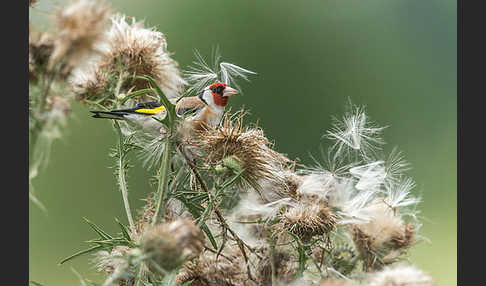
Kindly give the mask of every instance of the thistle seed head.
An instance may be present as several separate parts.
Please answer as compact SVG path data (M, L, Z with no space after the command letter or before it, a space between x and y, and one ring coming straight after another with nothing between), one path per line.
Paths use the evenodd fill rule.
M95 100L101 98L105 92L119 88L124 94L141 89L152 87L146 80L134 78L137 76L149 76L153 78L168 98L175 98L180 96L185 82L180 75L177 62L171 58L167 48L165 36L154 28L145 28L142 21L137 22L133 17L129 23L124 15L117 14L111 17L111 27L104 35L106 39L101 47L101 56L88 65L77 70L71 80L74 91L80 100ZM154 99L153 95L143 95L136 98L134 103L146 101ZM115 99L111 97L100 103L111 107Z
M328 234L335 229L337 221L337 217L328 206L322 203L308 204L299 203L297 206L288 208L285 212L280 215L280 221L277 227L281 232L290 232L296 235L304 241L308 241L312 237L318 235L324 235Z
M395 214L393 210L380 198L376 198L373 202L367 209L368 215L371 218L369 222L353 225L351 230L356 247L360 255L365 261L364 267L368 271L372 269L378 269L387 264L395 262L399 255L412 245L414 241L415 228L412 223L405 224L401 217Z
M251 286L255 285L253 282L248 280L247 268L244 260L236 245L229 245L224 248L221 256L217 257L215 253L209 252L204 252L197 260L186 262L183 269L178 274L176 279L179 286L191 281L190 285L199 286L209 286L213 285L232 286Z
M45 32L37 32L33 31L32 27L29 23L29 80L34 82L38 80L39 74L44 72L47 70L47 66L49 62L54 49L54 38L49 34Z
M225 159L231 156L233 162L238 162L243 171L242 176L245 182L254 188L260 190L261 188L258 182L262 180L277 182L282 180L280 171L283 170L285 165L290 162L289 158L271 149L272 144L264 135L263 130L256 128L243 127L243 120L244 112L240 112L236 120L232 121L227 113L224 117L222 126L218 129L208 128L200 132L192 143L204 152L203 156L207 163L215 165L222 164Z
M198 256L202 251L204 244L204 235L200 229L189 219L181 219L168 223L164 223L146 228L142 235L140 243L142 252L151 256L151 263L148 263L150 269L154 272L158 272L157 268L152 263L163 269L169 271L175 269L181 265L187 260Z
M69 5L59 10L55 15L55 19L57 30L55 42L55 46L50 63L51 67L58 62L62 61L65 69L61 72L68 75L72 68L76 66L88 57L87 56L96 51L96 45L102 38L106 28L108 27L108 20L111 13L109 5L103 1L81 0L72 1Z

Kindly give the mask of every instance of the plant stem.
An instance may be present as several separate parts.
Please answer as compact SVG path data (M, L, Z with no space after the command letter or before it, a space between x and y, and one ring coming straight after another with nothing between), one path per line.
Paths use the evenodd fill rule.
M128 198L128 190L125 175L125 164L124 160L125 156L124 145L124 137L122 133L118 122L114 121L114 123L119 134L119 139L118 150L119 154L118 167L118 181L124 204L125 210L132 234L136 236L136 230L131 211Z
M159 215L163 219L165 215L165 204L162 204L165 196L166 191L168 188L168 176L170 157L170 143L168 139L167 140L164 147L164 151L159 172L159 179L157 191L158 196L157 201L156 207L154 215L152 219L152 225L156 225Z
M270 256L271 274L271 284L272 286L276 286L276 276L275 261L274 257L275 253L275 238L274 240L272 236L271 238L270 245Z

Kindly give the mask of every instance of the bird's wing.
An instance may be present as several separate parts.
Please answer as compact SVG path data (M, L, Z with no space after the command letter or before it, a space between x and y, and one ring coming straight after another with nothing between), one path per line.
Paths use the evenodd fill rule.
M176 107L176 111L179 116L181 116L189 112L191 113L196 112L201 109L205 107L206 105L200 98L196 96L191 96L193 97L185 97L180 100L177 104Z
M155 101L150 101L152 102L148 102L140 103L136 106L132 108L126 109L122 109L107 111L92 111L90 112L97 113L101 113L121 116L129 114L153 115L165 110L165 107L163 106L159 103Z

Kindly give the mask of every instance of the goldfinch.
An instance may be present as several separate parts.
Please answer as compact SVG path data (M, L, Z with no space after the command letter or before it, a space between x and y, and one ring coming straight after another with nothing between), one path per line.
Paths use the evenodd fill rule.
M239 93L236 89L232 88L226 84L218 82L210 85L203 89L198 96L186 97L179 100L176 105L176 112L178 116L192 114L189 119L204 123L210 126L215 127L219 124L230 96ZM89 112L94 113L93 118L100 118L120 120L125 120L140 126L144 130L156 134L161 132L161 126L159 122L151 117L155 117L160 120L164 119L167 113L164 106L155 101L137 104L138 105L132 108L107 111L102 111L94 110ZM177 99L172 99L174 104Z

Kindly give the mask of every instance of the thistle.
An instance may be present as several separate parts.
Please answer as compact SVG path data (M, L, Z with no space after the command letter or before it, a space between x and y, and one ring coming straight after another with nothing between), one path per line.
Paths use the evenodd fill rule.
M169 223L165 223L145 229L140 242L142 251L150 257L149 269L157 273L160 269L168 271L173 270L180 266L187 260L191 258L197 257L203 248L202 234L201 230L194 225L190 220L181 219Z
M256 128L244 128L243 121L244 112L240 112L236 120L231 120L228 114L224 115L222 126L217 129L209 128L200 132L193 142L193 145L197 147L203 152L206 163L214 165L222 164L224 166L237 171L239 169L243 170L242 177L244 181L257 190L261 189L259 182L260 180L273 181L278 181L282 179L279 172L291 161L283 155L271 149L272 144L264 135L263 130Z

